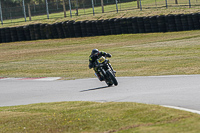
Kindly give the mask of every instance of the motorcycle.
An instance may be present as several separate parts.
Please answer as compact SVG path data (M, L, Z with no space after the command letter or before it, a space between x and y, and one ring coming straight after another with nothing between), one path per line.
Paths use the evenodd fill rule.
M114 84L116 86L118 85L118 81L116 79L115 73L116 73L113 69L110 63L108 62L110 61L105 58L107 57L102 56L96 60L95 64L97 68L97 70L101 76L108 86L112 86ZM97 74L96 76L98 77Z

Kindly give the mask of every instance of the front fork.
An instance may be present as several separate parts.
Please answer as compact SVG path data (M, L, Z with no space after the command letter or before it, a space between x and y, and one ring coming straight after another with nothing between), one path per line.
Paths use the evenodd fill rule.
M116 73L110 63L108 63L109 66L114 74Z

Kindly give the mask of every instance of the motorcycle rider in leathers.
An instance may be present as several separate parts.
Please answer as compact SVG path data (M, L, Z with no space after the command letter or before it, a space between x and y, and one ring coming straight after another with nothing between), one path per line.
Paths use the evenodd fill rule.
M98 58L102 56L107 57L109 57L109 59L112 55L103 51L99 51L98 49L93 49L90 56L89 57L89 67L90 69L93 68L96 74L95 75L100 79L98 80L103 81L104 80L102 76L101 78L101 76L97 70L97 67L95 66L95 62ZM117 72L113 70L115 74ZM112 70L112 67L111 68Z

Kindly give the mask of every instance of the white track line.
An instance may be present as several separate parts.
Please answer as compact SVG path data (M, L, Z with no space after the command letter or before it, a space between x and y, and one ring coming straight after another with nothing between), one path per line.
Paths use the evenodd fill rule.
M161 105L161 106L175 109L186 111L198 114L200 114L200 111L190 109L179 107L171 106L165 105Z
M20 81L18 80L26 81L24 80L29 81L53 81L61 79L61 77L43 77L39 78L0 78L0 81L5 80L3 81L7 80L5 81L15 80Z

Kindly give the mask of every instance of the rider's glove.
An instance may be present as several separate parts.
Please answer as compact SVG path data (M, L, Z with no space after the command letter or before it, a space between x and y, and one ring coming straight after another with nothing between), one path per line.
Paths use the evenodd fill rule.
M108 57L112 57L112 55L108 53L105 55Z

